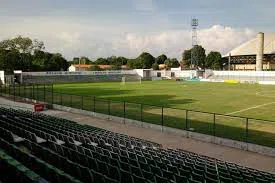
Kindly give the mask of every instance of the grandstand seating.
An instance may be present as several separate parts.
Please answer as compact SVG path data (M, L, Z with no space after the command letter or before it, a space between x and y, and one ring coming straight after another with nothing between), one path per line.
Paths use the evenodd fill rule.
M269 183L275 181L275 175L211 158L182 150L166 149L162 148L159 144L102 129L87 125L81 125L75 122L42 114L38 114L26 111L17 110L4 108L0 108L0 153L7 154L25 166L32 175L22 173L22 177L27 178L28 182L84 182L113 183L120 182L124 183L163 182L167 183L180 182L188 182L192 183L207 182L256 182ZM18 175L13 171L17 168L16 164L11 168L4 166L8 173ZM0 181L5 182L5 176L0 172ZM2 163L0 168L4 169Z
M121 81L123 76L127 78L127 81L137 81L138 75L134 74L125 74L123 75L53 75L41 76L23 75L23 83L27 84L40 83L57 83L76 82L90 82L109 81Z

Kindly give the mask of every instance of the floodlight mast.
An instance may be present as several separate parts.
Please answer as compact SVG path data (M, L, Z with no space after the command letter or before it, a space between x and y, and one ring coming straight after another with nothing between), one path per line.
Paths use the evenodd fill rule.
M192 32L192 48L193 48L198 45L197 36L197 28L199 24L199 20L195 18L193 18L191 22ZM197 66L197 62L194 58L193 53L192 55L192 50L191 52L191 63L190 67L191 69Z

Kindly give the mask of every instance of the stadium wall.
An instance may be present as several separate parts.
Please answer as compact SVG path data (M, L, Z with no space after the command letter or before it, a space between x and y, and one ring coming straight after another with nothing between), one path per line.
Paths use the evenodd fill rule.
M59 75L116 75L131 74L135 74L137 73L133 70L114 70L110 71L78 71L74 72L66 71L57 71L39 72L23 72L22 75L24 76L28 75L29 76L42 76Z
M247 76L262 77L266 76L275 77L275 71L213 71L213 74L217 76Z
M24 84L33 83L56 83L77 82L88 82L109 81L121 81L123 77L127 76L128 80L128 81L137 80L137 75L135 71L131 70L117 70L113 71L82 71L74 72L64 71L60 71L54 72L56 71L46 72L23 72L22 75L22 80Z
M143 78L146 77L146 72L148 73L149 71L149 77L156 78L160 76L160 77L173 78L173 77L178 78L191 78L196 76L197 75L197 71L195 70L182 70L184 71L178 70L161 70L143 69L135 69L134 71L141 77Z
M161 77L168 77L172 78L170 77L181 78L189 78L193 77L197 75L197 72L194 70L185 70L181 71L175 70L177 71L163 70L152 70L151 72L151 76L153 77L157 77L159 72L161 75Z
M268 85L275 85L275 81L259 81L259 84Z
M215 71L209 72L208 70L208 74L205 74L205 79L204 81L216 82L218 81L222 82L237 83L249 83L268 84L275 84L275 71Z

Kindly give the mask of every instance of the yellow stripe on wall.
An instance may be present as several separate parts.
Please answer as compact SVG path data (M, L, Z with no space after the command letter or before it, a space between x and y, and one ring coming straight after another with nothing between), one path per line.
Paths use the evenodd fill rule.
M237 80L224 80L225 83L239 83L239 81Z

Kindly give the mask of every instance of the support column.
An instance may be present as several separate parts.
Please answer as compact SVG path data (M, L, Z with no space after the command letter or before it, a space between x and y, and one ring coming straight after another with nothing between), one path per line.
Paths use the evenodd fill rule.
M228 71L232 70L231 69L231 53L229 53L228 62Z
M263 63L264 47L264 33L260 32L257 35L257 43L256 47L257 45L256 54L256 71L262 71L263 69Z

